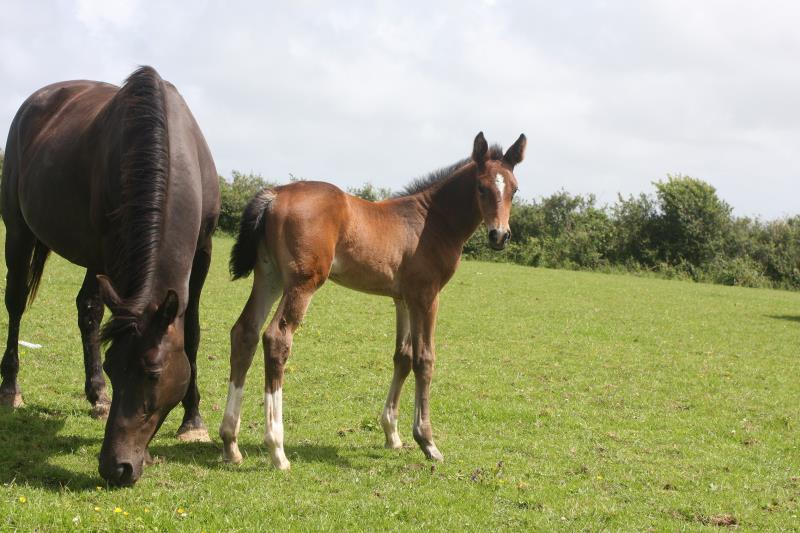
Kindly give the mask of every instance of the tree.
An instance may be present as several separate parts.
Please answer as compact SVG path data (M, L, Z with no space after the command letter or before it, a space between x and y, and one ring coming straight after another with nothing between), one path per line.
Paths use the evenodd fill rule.
M229 234L237 231L242 212L248 201L258 192L268 186L276 186L274 182L267 181L259 175L251 173L246 174L233 170L231 182L220 176L219 183L221 202L221 207L218 227Z
M382 187L378 188L374 186L369 182L367 182L361 187L348 187L347 192L362 199L374 202L375 201L385 200L391 196L391 189Z
M660 215L658 225L662 258L670 264L688 263L699 268L710 261L722 247L724 234L731 221L731 207L717 197L715 188L702 180L680 175L668 175L667 180L654 183L659 204Z

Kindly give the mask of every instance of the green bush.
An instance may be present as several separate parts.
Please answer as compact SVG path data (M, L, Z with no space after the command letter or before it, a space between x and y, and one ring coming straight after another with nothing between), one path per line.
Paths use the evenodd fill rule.
M233 170L230 182L219 176L221 207L218 226L220 230L229 233L235 233L238 229L239 221L243 210L246 204L255 193L268 186L276 186L274 182L267 181L259 175L251 173L245 174Z

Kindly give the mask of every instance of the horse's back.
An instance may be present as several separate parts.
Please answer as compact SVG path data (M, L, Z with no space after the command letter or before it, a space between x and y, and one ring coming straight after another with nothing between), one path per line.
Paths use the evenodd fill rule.
M6 159L9 169L3 184L3 209L9 231L14 231L15 225L25 224L46 245L74 262L86 265L96 253L88 246L81 246L80 242L93 233L90 217L90 204L91 174L84 149L85 133L96 117L118 90L115 86L98 82L78 80L51 84L36 91L22 104L13 121L9 133Z

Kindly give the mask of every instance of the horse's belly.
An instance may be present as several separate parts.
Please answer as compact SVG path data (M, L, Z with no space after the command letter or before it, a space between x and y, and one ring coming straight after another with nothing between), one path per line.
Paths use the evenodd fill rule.
M82 194L77 183L70 183L61 176L53 176L45 180L38 176L25 176L20 185L20 206L24 220L37 239L46 245L49 249L73 263L86 267L102 264L100 238L95 232L91 223L88 194Z

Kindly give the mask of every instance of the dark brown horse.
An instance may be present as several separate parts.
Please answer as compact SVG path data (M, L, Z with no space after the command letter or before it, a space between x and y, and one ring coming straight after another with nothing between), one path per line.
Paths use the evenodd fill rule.
M199 341L199 297L210 263L211 237L219 212L218 176L204 137L180 94L151 67L141 67L120 87L92 81L71 81L52 84L37 91L22 104L11 125L2 180L2 210L6 231L5 256L8 270L5 301L9 317L8 339L1 367L0 403L16 407L23 403L17 379L19 365L17 345L21 317L28 301L32 303L50 250L88 269L77 299L78 321L82 339L86 377L85 392L96 416L108 416L99 462L100 475L113 484L134 484L149 456L146 447L170 410L182 400L185 412L179 435L187 439L208 438L199 410L195 363ZM106 394L98 344L102 340L110 342L104 366L114 388L110 405ZM105 303L113 314L99 336Z
M523 159L526 141L523 134L505 154L497 147L489 148L481 132L475 138L472 156L434 174L409 188L402 196L374 204L344 193L333 185L317 182L301 182L262 191L251 200L243 213L238 238L231 255L231 272L235 280L255 271L251 295L231 332L231 369L227 404L220 432L224 445L224 460L237 463L243 460L237 444L244 379L252 361L261 329L273 304L280 296L280 303L262 338L265 356L265 438L274 466L283 470L290 466L283 449L282 392L284 365L290 353L293 336L316 289L328 278L356 290L392 297L396 308L396 340L393 378L381 419L389 449L403 446L397 430L399 398L403 382L413 368L416 385L413 437L430 460L444 459L433 441L429 409L429 391L434 365L434 332L439 292L456 271L464 244L482 221L486 224L490 246L502 250L510 236L508 221L517 182L512 170Z

